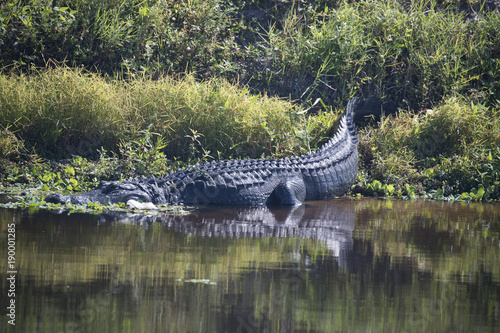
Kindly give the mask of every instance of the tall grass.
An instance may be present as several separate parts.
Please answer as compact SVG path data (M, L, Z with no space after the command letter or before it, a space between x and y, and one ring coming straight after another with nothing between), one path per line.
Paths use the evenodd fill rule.
M314 9L308 16L304 9L294 8L283 18L283 29L269 29L268 50L273 56L273 64L283 81L316 76L321 68L323 85L323 100L344 101L354 94L369 95L375 94L395 102L400 106L415 108L427 107L441 100L443 96L453 96L464 94L493 103L500 99L500 64L498 60L500 53L500 15L495 11L482 11L471 17L453 7L437 7L435 1L422 1L404 3L397 1L375 1L343 2L336 8L325 7L321 13ZM334 97L327 99L328 94Z
M77 69L56 68L19 75L0 74L0 124L24 140L26 146L47 157L66 157L74 154L94 157L101 148L117 151L118 142L136 140L144 129L160 135L166 143L164 151L167 156L185 159L192 157L192 150L202 150L216 158L235 156L257 156L283 153L300 147L297 143L298 132L305 126L311 133L311 140L318 142L328 129L324 125L331 125L335 115L331 112L323 116L322 121L313 123L299 123L296 118L297 107L285 100L250 94L249 90L230 84L224 79L212 79L202 82L197 81L190 75L179 78L166 77L156 80L141 75L129 80L106 79L96 74L88 73Z
M121 132L121 120L126 116L123 104L119 97L120 93L114 85L95 75L81 75L78 70L63 70L55 69L40 75L2 75L0 91L0 124L24 139L26 146L46 156L53 157L66 155L70 152L81 155L89 155L102 146L108 148L116 144L121 137L117 134Z
M282 151L293 141L293 127L289 114L295 107L291 103L275 98L253 95L246 89L240 88L220 79L211 79L202 83L198 82L190 75L181 80L176 80L167 77L154 81L140 79L132 81L127 85L129 112L126 119L128 126L143 128L152 123L152 130L165 136L169 141L168 150L170 154L186 158L191 144L198 144L215 156L258 156L271 153L269 144ZM278 134L271 138L271 132ZM197 135L196 142L193 135Z

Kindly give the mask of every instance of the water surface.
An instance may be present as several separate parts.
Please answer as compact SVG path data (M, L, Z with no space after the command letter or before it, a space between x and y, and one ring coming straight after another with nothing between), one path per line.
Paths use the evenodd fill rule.
M500 205L366 199L340 199L310 203L297 209L255 209L232 207L208 207L186 217L150 216L127 214L59 214L43 211L0 209L1 307L0 332L357 332L500 332ZM8 225L15 223L16 245L15 257L16 271L15 309L16 327L8 324L9 284L7 271Z

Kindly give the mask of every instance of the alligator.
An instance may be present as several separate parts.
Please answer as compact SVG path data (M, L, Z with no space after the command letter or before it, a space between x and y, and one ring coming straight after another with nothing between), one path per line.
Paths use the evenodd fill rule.
M138 179L131 181L102 181L95 189L85 193L72 195L52 194L45 198L45 202L83 204L88 202L117 203L133 200L158 204L175 204L198 205L211 204L261 206L268 205L286 205L299 206L303 201L323 200L344 194L354 182L357 175L358 153L357 148L358 138L354 120L355 108L360 102L358 98L353 98L348 103L336 134L325 144L317 150L301 156L279 159L248 159L207 162L182 169L159 178L154 177Z

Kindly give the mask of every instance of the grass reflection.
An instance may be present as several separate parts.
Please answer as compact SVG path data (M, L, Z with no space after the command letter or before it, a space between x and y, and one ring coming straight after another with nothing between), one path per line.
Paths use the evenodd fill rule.
M355 200L342 199L328 203L313 203L304 210L288 213L281 211L231 214L231 210L216 210L185 217L171 217L161 222L157 218L147 223L104 222L103 217L88 215L33 214L11 210L0 210L1 230L5 236L7 222L16 221L18 276L18 329L69 332L107 331L232 332L284 331L289 332L380 331L387 332L495 330L500 323L500 281L499 206L417 201ZM339 250L322 238L330 231L350 223L354 224L341 233L337 242L346 243ZM239 227L245 226L246 234L231 234L223 230L234 227L233 216L240 218ZM0 238L0 255L4 257L6 236ZM10 330L3 315L0 321L2 331ZM295 231L295 236L277 237L291 230ZM312 230L321 231L318 237L313 237Z

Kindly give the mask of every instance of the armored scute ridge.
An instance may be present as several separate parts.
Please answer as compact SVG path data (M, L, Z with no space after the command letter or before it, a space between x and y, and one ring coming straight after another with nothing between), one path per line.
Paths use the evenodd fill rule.
M231 204L256 206L274 204L297 205L305 201L325 199L341 195L346 192L355 180L357 173L358 154L357 150L358 138L354 123L354 109L358 99L352 99L348 104L336 135L317 151L301 156L276 160L268 159L253 159L210 162L189 167L167 175L159 179L153 178L122 182L103 182L95 189L86 193L66 196L59 194L52 194L45 199L49 202L62 203L69 201L76 204L90 202L111 203L126 202L130 199L158 204Z

